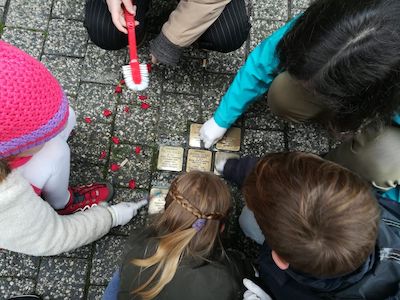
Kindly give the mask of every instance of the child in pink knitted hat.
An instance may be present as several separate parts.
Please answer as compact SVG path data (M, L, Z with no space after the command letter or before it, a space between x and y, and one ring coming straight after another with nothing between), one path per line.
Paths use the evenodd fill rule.
M89 208L101 202L110 200L113 195L113 187L107 183L98 183L73 188L69 186L70 160L70 150L66 141L76 122L74 111L69 106L67 98L58 82L42 64L22 51L4 42L0 41L0 149L0 159L6 159L11 168L17 171L30 182L35 191L45 199L60 214L69 214Z

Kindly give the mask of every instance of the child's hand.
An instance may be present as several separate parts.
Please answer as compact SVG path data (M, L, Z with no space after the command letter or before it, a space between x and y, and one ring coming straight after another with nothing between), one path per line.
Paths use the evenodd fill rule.
M147 205L148 201L144 199L137 202L123 202L109 207L112 217L112 227L118 226L120 225L122 226L128 223L133 217L137 215L137 211L142 207L146 205Z
M203 125L200 130L200 138L204 143L205 148L209 148L219 140L221 139L227 130L227 128L220 127L215 121L213 117L203 124Z
M112 20L117 29L122 32L126 34L128 33L126 27L126 23L122 7L122 3L123 4L127 11L135 16L136 14L136 6L133 5L131 0L106 0L107 5L112 17ZM139 24L136 20L135 25Z
M243 281L244 286L247 288L243 296L243 300L272 300L272 298L260 288L260 287L250 280L245 278Z

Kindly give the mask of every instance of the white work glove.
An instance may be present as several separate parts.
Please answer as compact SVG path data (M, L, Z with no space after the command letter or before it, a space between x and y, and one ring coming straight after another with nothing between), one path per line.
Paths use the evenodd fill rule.
M205 148L209 148L219 140L221 139L227 130L227 128L220 127L215 121L215 120L212 116L212 118L205 122L201 128L200 131L200 138L204 143Z
M272 298L266 293L257 285L252 281L246 278L242 280L244 285L247 289L243 296L243 300L272 300Z
M223 174L224 167L227 161L227 159L223 159L219 161L215 164L215 168L218 172L218 174L219 172L222 176Z
M112 20L117 29L122 32L126 34L128 33L126 27L126 23L123 11L122 4L123 4L127 11L135 16L136 14L136 8L137 7L132 4L132 0L106 0L107 5L109 10L112 17ZM135 25L139 24L136 20Z
M120 225L122 226L128 223L133 217L137 215L137 211L142 207L146 205L147 205L148 201L144 199L137 202L122 202L118 204L108 207L109 210L112 216L112 227L118 226Z

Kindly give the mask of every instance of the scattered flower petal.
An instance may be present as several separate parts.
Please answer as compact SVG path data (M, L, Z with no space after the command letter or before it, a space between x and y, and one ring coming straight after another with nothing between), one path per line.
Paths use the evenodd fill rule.
M85 117L84 120L86 123L91 123L92 122L90 117Z
M136 183L134 179L131 179L128 184L129 188L131 189L135 189L136 187Z
M144 102L141 104L141 108L146 110L146 109L150 108L150 104Z
M100 155L99 159L105 159L107 155L107 152L104 150L103 150Z
M125 106L123 110L124 110L124 112L128 113L130 110L129 106Z
M135 152L136 154L140 154L141 150L142 150L140 146L136 146L135 148Z
M138 99L142 101L144 100L147 100L148 98L148 96L144 95L140 95L139 94Z
M103 115L106 117L108 117L112 115L112 114L111 110L107 109L104 109L103 111Z
M125 80L123 79L121 79L119 83L120 85L124 85L125 84Z
M147 63L147 67L148 73L151 73L152 69L152 65L149 63Z
M119 138L115 136L112 137L112 142L115 144L119 144L120 142Z
M114 163L112 163L110 167L111 171L113 171L114 172L119 170L120 168L120 166L118 164Z
M118 84L115 88L115 93L120 94L118 93L122 93L122 87L119 85Z

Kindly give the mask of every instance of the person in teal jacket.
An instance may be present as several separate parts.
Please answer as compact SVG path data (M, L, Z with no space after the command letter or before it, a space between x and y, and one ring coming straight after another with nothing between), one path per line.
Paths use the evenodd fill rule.
M206 147L210 147L222 137L226 131L246 110L249 105L267 95L268 104L272 112L288 120L296 122L313 121L325 125L332 133L345 132L351 137L334 150L327 154L326 158L343 165L374 183L379 188L386 189L396 186L400 181L400 171L392 166L400 164L400 117L398 113L400 105L400 39L397 32L400 27L400 2L396 0L341 1L333 0L316 0L304 13L294 18L266 39L252 51L245 64L239 71L211 119L201 127L200 136ZM363 161L370 161L369 167L365 168Z

